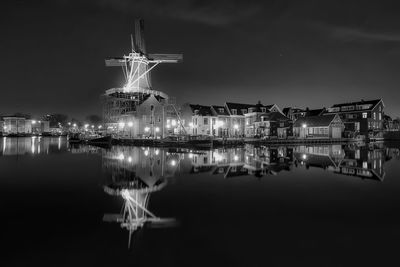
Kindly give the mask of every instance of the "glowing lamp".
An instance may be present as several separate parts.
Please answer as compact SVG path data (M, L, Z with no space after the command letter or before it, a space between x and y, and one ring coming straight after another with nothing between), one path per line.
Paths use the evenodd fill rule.
M125 127L125 123L123 122L119 122L119 124L118 124L120 128L124 128Z
M159 126L158 128L157 126L155 129L155 132L159 132L160 130Z
M128 127L132 127L133 126L133 122L128 122Z
M150 130L150 128L149 127L145 127L144 130L145 132L149 132Z
M237 124L236 124L234 125L234 129L237 129L235 130L239 129L239 125Z
M307 126L307 124L302 124L302 128L306 128Z

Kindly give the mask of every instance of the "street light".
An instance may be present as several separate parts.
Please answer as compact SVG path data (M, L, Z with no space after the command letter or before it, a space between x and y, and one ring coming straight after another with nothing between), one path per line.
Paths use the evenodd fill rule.
M306 128L307 126L307 124L302 124L302 128Z
M128 122L128 127L131 128L133 127L133 122ZM130 140L132 136L132 129L129 129L130 136Z

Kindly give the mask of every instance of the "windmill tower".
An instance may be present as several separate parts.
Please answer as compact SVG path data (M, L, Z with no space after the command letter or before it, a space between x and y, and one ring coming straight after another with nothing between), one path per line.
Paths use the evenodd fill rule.
M141 19L135 19L135 34L131 38L131 51L127 56L108 58L104 61L107 67L121 67L124 75L125 81L124 85L119 88L112 88L106 91L103 97L103 116L108 128L118 128L118 124L123 126L127 118L139 115L137 111L139 106L151 96L154 96L161 104L166 105L170 104L170 99L167 94L152 88L150 76L151 71L157 66L162 63L177 63L181 62L183 58L183 54L156 54L148 53L146 48L144 36L144 21ZM142 128L136 132L143 132L144 129L150 129L154 132L159 127L155 127L152 119L155 115L150 113L150 124L146 126L146 123L137 122L136 128ZM176 108L173 108L177 114Z

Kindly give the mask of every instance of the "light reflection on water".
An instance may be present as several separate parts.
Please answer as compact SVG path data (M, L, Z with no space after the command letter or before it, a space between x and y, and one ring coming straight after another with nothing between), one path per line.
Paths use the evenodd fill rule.
M213 229L215 224L219 224L227 218L235 226L231 229L249 230L245 226L256 224L258 226L276 221L276 225L284 224L289 219L280 215L279 210L275 213L271 212L279 201L284 204L282 208L291 219L300 221L305 217L310 220L303 223L304 228L313 221L312 228L320 223L311 216L297 216L296 209L315 214L333 213L357 223L358 218L348 217L356 211L361 218L369 218L369 214L383 214L393 222L397 219L390 217L390 206L387 212L381 207L375 208L374 200L393 205L393 209L397 209L396 194L391 193L392 188L376 187L374 185L390 184L396 176L385 168L392 158L399 158L399 146L391 147L383 144L365 145L335 145L262 147L246 146L242 148L199 150L117 146L107 149L83 145L69 146L65 138L36 138L3 138L0 143L0 160L8 158L25 158L34 157L45 161L54 154L70 155L65 164L66 168L60 171L60 175L73 167L68 165L71 157L86 155L97 160L100 165L93 165L87 171L94 172L94 168L100 168L104 179L98 179L102 187L84 188L84 191L96 191L108 201L117 200L118 204L111 207L100 207L101 216L89 217L105 226L110 225L111 229L109 237L118 232L118 225L122 228L129 247L135 244L135 234L146 228L179 226L171 229L184 228L191 241L196 234L198 229L189 229L188 225L196 225L195 220L210 233L207 240L212 243L222 228ZM317 189L307 192L319 200L301 203L296 203L303 195L296 195L295 188L290 194L282 190L288 188L287 184L298 181L287 179L284 187L271 178L287 175L311 175L314 169L335 177L342 177L356 182L361 181L373 186L375 190L368 194L361 190L353 196L371 204L366 206L351 198L351 194L347 192L343 198L346 203L342 204L339 194L349 185L340 180L341 185L328 183L326 188L332 189L331 194L326 193L327 197L319 195ZM229 201L223 198L198 198L208 192L202 192L190 199L185 200L198 207L206 205L206 212L196 211L182 207L169 209L170 198L184 199L182 196L171 195L171 191L182 195L183 190L201 190L219 192L229 189L232 197ZM270 211L266 217L259 217L260 223L250 217L240 216L241 223L236 225L236 216L233 222L229 211L239 209L248 209L252 206ZM213 222L209 223L207 210L212 206L220 206L224 210L219 217L212 213ZM88 174L77 170L74 175L66 174L70 180L84 180ZM242 188L241 183L248 180L274 181L268 184L269 188L264 188L261 183L252 183ZM235 190L221 186L239 180ZM252 233L263 236L269 235L266 229L253 227L261 232ZM195 218L191 223L179 221L185 215ZM228 246L237 238L233 238L219 244ZM201 189L191 189L186 186L193 182ZM278 186L282 191L275 195L271 187ZM325 207L333 205L330 199L332 195L336 206L330 210ZM242 238L246 244L257 237ZM178 179L185 180L186 184L175 184ZM124 247L126 252L126 240L118 240ZM206 186L201 188L200 180L205 180ZM342 226L338 231L346 232L347 228ZM229 234L230 223L224 226ZM258 197L255 201L251 196L253 192ZM313 238L318 240L318 230ZM274 241L279 241L281 237L274 237ZM354 209L347 213L348 206ZM335 211L336 207L340 207L342 211ZM79 160L89 160L83 156ZM153 200L156 205L149 205ZM151 238L148 233L144 238ZM313 185L308 181L307 186ZM180 186L182 191L176 190ZM291 209L292 205L299 205ZM325 204L318 205L319 201ZM248 255L252 253L244 251Z

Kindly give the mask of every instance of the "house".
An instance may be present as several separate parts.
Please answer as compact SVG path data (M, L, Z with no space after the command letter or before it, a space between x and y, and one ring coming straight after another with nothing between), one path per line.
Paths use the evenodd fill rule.
M228 102L225 104L231 116L231 120L234 121L234 125L240 125L240 131L247 137L253 137L256 135L256 131L254 123L257 121L260 121L261 115L270 112L281 112L278 106L274 104L270 105L264 105L260 103L254 104L250 104L234 103Z
M213 115L216 117L216 133L215 135L219 137L228 137L235 136L236 132L235 131L234 123L232 126L230 115L228 109L224 106L212 105L211 107ZM237 125L236 128L238 128Z
M331 114L327 115L317 116L303 117L298 119L294 122L293 129L294 136L300 138L341 138L344 129L344 125L338 114Z
M324 114L330 115L334 114L338 114L345 125L345 136L354 136L359 134L367 136L379 134L383 130L384 104L382 99L375 99L366 101L362 100L358 102L344 103L340 104L336 104L329 108L327 110Z
M286 138L289 136L293 136L293 124L292 120L287 117L279 112L269 112L261 115L259 121L255 122L256 134L261 137L271 137Z
M211 106L199 105L195 104L197 105L189 105L192 110L193 115L192 116L192 135L205 135L212 136L216 135L216 116L214 116Z

